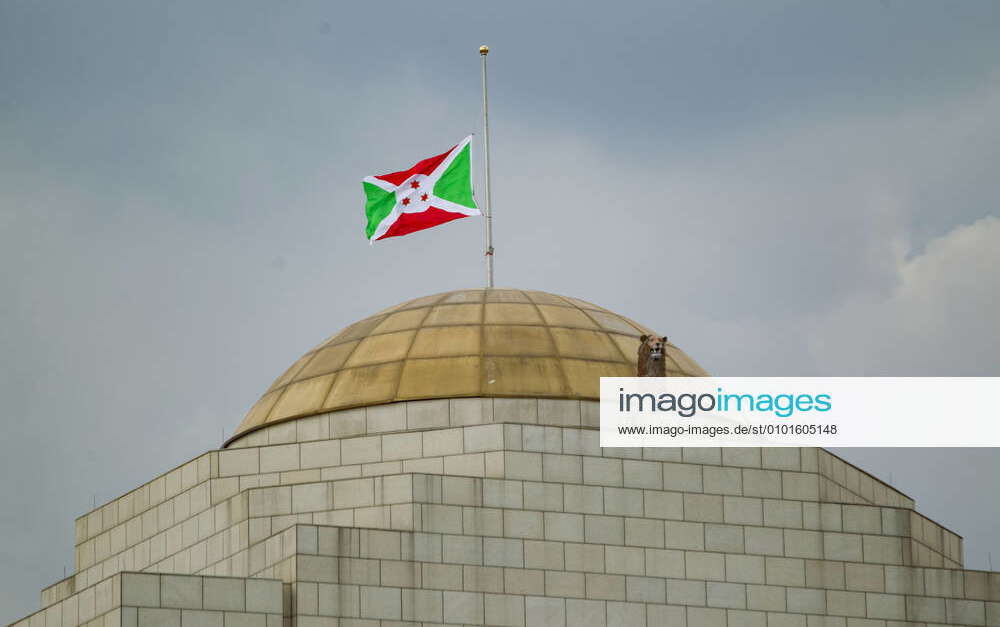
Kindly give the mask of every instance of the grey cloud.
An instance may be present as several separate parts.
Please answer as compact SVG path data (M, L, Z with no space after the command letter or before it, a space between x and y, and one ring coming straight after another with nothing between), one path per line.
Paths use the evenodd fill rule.
M993 372L1000 353L1000 338L996 335L995 321L1000 319L1000 275L995 271L1000 265L1000 219L990 216L969 225L961 225L946 235L930 242L922 253L899 262L899 284L885 299L850 303L835 311L816 325L810 336L812 353L832 367L868 375L955 376L979 376ZM849 346L862 346L863 350L849 350ZM846 337L854 340L848 345Z

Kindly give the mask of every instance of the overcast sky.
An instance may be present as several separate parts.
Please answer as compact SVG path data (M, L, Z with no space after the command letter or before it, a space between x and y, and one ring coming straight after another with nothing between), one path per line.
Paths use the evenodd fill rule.
M308 348L358 318L410 297L483 284L482 221L473 218L370 247L363 235L361 180L443 150L480 126L479 43L489 43L497 284L579 296L661 329L716 375L1000 375L1000 169L1000 4L993 2L603 2L553 3L63 2L10 0L0 3L0 456L0 623L37 609L39 590L72 569L72 518L221 443L271 381ZM967 566L985 569L990 550L1000 565L1000 450L849 449L836 451L917 499L919 510L965 537Z

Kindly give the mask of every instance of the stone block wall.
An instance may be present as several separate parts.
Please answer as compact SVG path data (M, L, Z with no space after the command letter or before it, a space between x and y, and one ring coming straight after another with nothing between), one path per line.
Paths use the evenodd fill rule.
M282 627L284 598L282 581L267 579L245 579L122 572L50 605L43 610L14 623L11 627Z
M695 627L773 626L920 627L934 624L1000 626L1000 574L971 571L931 569L819 559L749 558L731 554L485 536L297 525L294 534L282 535L295 546L285 574L293 580L291 606L299 626L329 625L335 616L341 625L416 623L428 624L551 625L671 625Z
M436 623L468 618L500 624L652 624L797 626L888 627L895 622L997 626L998 574L962 570L962 538L916 512L910 498L824 450L812 448L716 448L602 449L599 444L596 403L533 399L441 399L348 410L274 425L243 437L224 450L211 451L78 518L76 524L76 574L42 590L43 617L97 596L97 587L140 570L163 586L174 574L228 577L231 583L274 578L286 582L285 625L336 625L331 608L352 608L338 624L373 625L367 621ZM188 623L228 627L226 609L125 605L110 610L123 620L150 623L186 627L184 610L190 611ZM317 579L319 564L337 571ZM23 627L44 627L35 614Z
M248 547L255 534L238 523L246 518L244 494L255 487L289 485L325 479L372 476L407 471L499 477L506 462L540 465L538 454L516 455L517 450L537 452L562 448L534 444L536 438L562 438L559 427L512 423L457 427L449 425L496 417L495 404L503 399L459 399L408 403L345 412L278 425L251 435L261 437L271 430L284 432L278 438L323 436L335 417L342 435L356 434L339 440L312 440L211 452L159 478L110 504L78 520L77 585L86 585L122 570L152 568L165 571L200 572L223 556ZM825 464L832 475L849 475L846 463L840 473L827 452L814 449L598 449L596 431L575 428L591 455L611 460L586 459L588 475L594 476L606 469L624 472L624 463L611 461L618 456L679 465L691 474L701 465L710 490L730 472L714 466L740 468L748 483L778 479L782 488L771 493L823 501L826 478L820 471ZM960 538L924 519L914 519L925 534L911 540L909 552L920 564L948 566L960 565ZM501 418L572 423L585 421L587 402L529 401L521 399L500 407ZM421 428L425 431L356 435L369 428ZM377 524L365 517L387 518L386 508L361 510L362 524ZM905 507L909 503L895 492L886 492L886 499ZM697 492L705 486L676 483L666 485ZM335 515L326 524L355 524ZM641 472L641 466L630 465L630 471Z

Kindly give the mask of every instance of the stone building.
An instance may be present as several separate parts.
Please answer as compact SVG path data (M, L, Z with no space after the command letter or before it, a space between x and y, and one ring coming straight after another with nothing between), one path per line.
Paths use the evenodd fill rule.
M918 625L1000 626L1000 574L962 569L962 538L918 513L912 499L822 448L601 449L598 443L598 376L630 375L642 325L584 301L538 292L496 289L453 292L413 300L354 323L302 357L268 389L222 449L209 451L75 520L75 574L41 591L41 610L14 624L18 627L315 627L423 624L558 625L671 625L691 627L895 627ZM680 349L669 346L670 376L704 374L702 369Z

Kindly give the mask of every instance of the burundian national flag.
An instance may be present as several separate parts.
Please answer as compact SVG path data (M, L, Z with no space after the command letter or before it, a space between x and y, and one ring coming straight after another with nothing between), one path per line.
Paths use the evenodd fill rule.
M366 196L365 211L367 220L366 235L370 241L408 234L415 231L433 227L459 218L482 215L474 201L471 176L470 144L472 137L468 136L447 152L420 161L407 170L381 175L369 176L362 179Z

